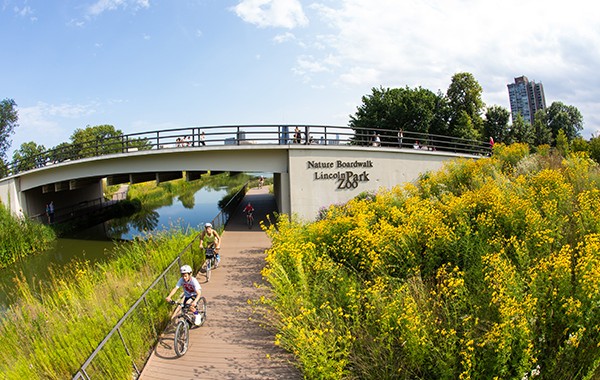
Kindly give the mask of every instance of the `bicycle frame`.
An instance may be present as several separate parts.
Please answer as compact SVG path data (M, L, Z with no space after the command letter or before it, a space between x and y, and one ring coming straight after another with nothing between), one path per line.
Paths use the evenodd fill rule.
M204 265L207 282L209 281L211 276L211 272L213 268L216 268L217 264L217 252L216 252L214 247L208 247L210 248L206 248L205 255L206 257Z
M248 211L250 212L246 212L247 224L249 228L251 228L253 224L254 219L253 216L253 211Z
M190 310L190 304L184 304L180 302L171 301L170 303L180 306L180 313L177 315L175 324L174 345L174 350L177 356L180 357L186 353L189 345L189 331L195 324L196 314L193 314ZM206 299L203 297L199 297L197 308L200 315L201 321L197 326L202 326L206 319Z

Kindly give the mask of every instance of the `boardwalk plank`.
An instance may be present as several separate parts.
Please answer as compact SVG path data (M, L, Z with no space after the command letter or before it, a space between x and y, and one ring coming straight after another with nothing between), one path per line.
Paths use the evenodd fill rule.
M223 236L221 266L213 272L209 283L201 272L197 276L203 288L203 295L207 298L208 310L207 320L203 327L191 329L190 344L187 354L177 359L172 348L173 333L167 329L143 370L139 379L143 380L186 379L252 380L259 379L302 379L301 373L293 364L293 357L282 349L274 345L274 333L265 327L261 314L256 312L247 301L257 299L268 290L264 287L257 287L256 284L264 285L260 272L264 266L265 250L270 247L270 242L266 234L256 226L250 231L247 227L240 207L228 224ZM245 205L250 200L254 206L256 220L266 220L266 214L275 210L274 197L268 193L265 186L262 190L254 189L250 190L241 205Z

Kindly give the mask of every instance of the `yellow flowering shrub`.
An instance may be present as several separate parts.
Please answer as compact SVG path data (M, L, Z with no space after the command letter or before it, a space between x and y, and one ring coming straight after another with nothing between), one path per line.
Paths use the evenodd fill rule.
M564 159L548 147L531 156L527 145L495 145L492 158L453 161L437 172L424 174L416 183L362 195L342 205L334 205L321 212L319 221L302 225L283 217L267 231L273 242L263 274L272 285L274 295L267 302L275 309L279 344L297 355L306 378L415 379L452 379L593 378L600 365L600 185L599 167L583 155L572 155Z

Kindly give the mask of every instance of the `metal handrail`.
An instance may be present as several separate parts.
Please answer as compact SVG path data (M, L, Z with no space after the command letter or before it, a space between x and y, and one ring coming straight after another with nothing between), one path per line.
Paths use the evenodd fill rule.
M167 291L169 288L166 279L167 274L170 272L175 264L182 266L181 256L189 250L193 255L193 249L197 242L200 238L201 234L197 234L194 238L177 256L157 278L152 283L135 302L105 337L82 365L72 379L74 380L81 379L91 380L91 376L87 373L87 369L94 359L101 351L113 335L117 333L125 350L127 355L131 357L130 351L122 335L120 328L134 311L142 302L146 303L149 292L154 289L157 285L162 280ZM214 218L212 222L215 228L219 229L225 226L231 215L231 209L236 206L235 201L239 203L245 194L249 183L248 181L223 208L223 210ZM138 377L141 373L135 363L135 358L131 358L133 368ZM158 332L155 337L158 338Z
M100 140L96 139L70 144L64 144L20 161L16 160L8 164L1 176L10 176L26 171L45 167L64 162L111 154L128 154L147 150L197 148L220 145L280 145L295 144L372 146L375 133L379 133L382 147L406 148L418 145L424 149L431 150L447 151L459 154L486 155L491 152L490 143L441 135L408 131L403 132L402 143L396 130L339 126L303 125L228 125L221 126L188 127L127 134L110 137ZM300 133L300 138L296 139L296 128Z

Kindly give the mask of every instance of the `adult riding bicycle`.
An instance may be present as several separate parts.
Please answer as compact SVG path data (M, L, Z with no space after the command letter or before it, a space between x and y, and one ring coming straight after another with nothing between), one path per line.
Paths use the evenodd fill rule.
M252 228L254 220L253 215L254 209L250 202L245 206L245 207L242 212L246 214L246 219L248 227L250 230Z
M182 302L170 301L171 304L178 305L180 308L180 312L175 319L174 351L179 358L186 353L189 346L189 330L195 326L201 327L206 320L207 314L207 305L205 297L199 297L196 308L194 308L190 303L186 304Z
M208 282L210 280L211 274L212 269L218 268L219 260L219 256L218 251L219 249L213 246L208 246L205 251L205 261L203 265L203 269L205 270L206 281Z

